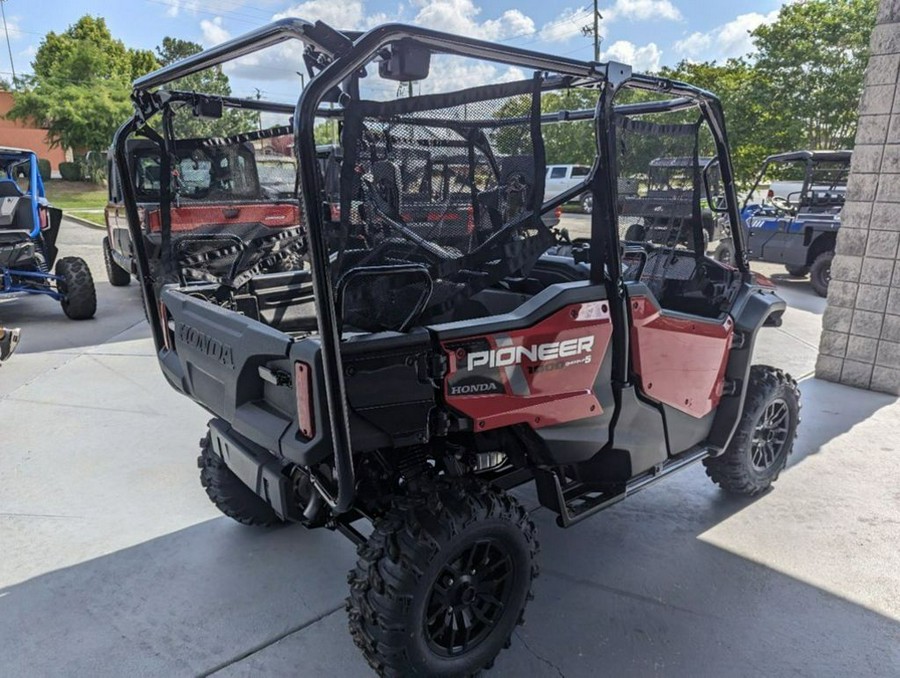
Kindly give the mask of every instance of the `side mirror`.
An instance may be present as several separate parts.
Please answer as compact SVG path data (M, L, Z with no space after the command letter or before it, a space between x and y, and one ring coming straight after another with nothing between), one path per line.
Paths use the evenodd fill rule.
M719 163L718 159L713 159L704 167L702 172L705 194L706 192L707 202L710 210L717 213L727 213L727 202L724 196L719 193L714 193L712 189L710 177L711 172L714 168L718 168Z
M422 46L411 40L401 40L390 45L379 66L379 76L384 79L405 82L427 79L430 71L430 50L426 47Z

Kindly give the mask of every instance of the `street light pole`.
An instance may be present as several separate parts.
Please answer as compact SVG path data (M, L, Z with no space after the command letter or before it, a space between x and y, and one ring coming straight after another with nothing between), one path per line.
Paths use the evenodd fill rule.
M2 14L2 19L7 43L12 75L12 83L13 89L17 89L17 81L14 64L7 22L5 15L5 2L8 0L0 0L0 14Z
M599 45L600 47L599 30L599 18L600 16L598 6L598 0L594 0L593 25L594 47L594 61L598 62L600 58L600 52Z

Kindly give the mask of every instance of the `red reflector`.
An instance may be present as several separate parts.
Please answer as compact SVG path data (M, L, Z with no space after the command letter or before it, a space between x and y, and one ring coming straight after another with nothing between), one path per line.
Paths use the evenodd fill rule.
M312 387L311 370L308 364L301 362L295 362L295 388L297 404L298 424L300 433L307 438L312 438L315 434L315 425L313 416Z

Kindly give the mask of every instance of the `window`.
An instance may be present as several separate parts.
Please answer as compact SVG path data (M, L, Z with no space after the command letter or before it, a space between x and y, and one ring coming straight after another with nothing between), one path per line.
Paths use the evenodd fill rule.
M550 175L550 179L562 179L566 178L566 174L567 168L563 166L552 167Z
M586 176L590 173L590 168L586 166L574 166L572 170L572 177L581 177Z

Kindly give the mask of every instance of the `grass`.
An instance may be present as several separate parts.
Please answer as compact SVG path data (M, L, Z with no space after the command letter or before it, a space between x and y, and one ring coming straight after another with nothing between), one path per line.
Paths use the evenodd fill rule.
M45 190L48 201L54 206L62 209L64 213L69 212L79 217L101 225L105 224L103 211L108 201L107 189L102 185L85 182L74 182L58 180L45 181Z

